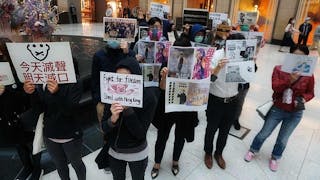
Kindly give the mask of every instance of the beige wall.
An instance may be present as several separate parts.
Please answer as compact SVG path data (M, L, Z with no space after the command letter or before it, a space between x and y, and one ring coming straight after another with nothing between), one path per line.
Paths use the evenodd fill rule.
M215 12L224 13L230 14L229 13L230 1L222 0L216 0L216 3Z
M290 17L295 17L296 15L296 11L298 8L298 6L299 0L278 0L280 1L279 3L277 15L275 21L273 34L272 39L282 40L284 34L284 30L287 24L288 24L288 19L289 21ZM297 29L297 23L295 26L296 26Z

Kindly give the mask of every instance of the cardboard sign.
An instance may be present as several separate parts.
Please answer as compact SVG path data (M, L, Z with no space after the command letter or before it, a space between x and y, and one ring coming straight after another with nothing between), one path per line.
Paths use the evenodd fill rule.
M35 43L6 43L11 58L19 79L22 83L26 80L31 80L35 84L45 84L48 78L56 80L59 84L72 83L76 83L76 78L72 56L69 42L49 42Z
M122 74L106 72L100 72L101 102L111 104L114 102L118 102L122 105L125 106L136 107L140 107L140 109L143 105L143 76L141 75L126 74Z
M14 84L15 82L14 77L11 70L9 62L0 62L0 85L5 85L3 86Z

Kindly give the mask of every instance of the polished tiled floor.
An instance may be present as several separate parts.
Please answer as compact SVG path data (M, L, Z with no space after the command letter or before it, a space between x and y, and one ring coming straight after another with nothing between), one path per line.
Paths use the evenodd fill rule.
M268 160L274 144L279 127L265 143L259 155L254 161L248 163L243 160L243 157L249 147L251 142L256 134L260 129L263 123L255 111L256 107L265 101L270 99L272 94L271 85L271 75L274 65L281 63L283 54L278 52L278 46L267 44L260 52L257 62L259 68L254 81L251 85L244 107L240 122L245 127L251 129L250 133L242 140L229 136L228 142L223 155L226 161L227 169L221 170L215 163L213 169L208 170L203 163L203 142L206 123L205 117L203 113L199 112L200 122L196 130L195 142L186 144L180 160L180 172L175 178L170 171L174 138L172 133L168 142L158 179L160 180L183 179L190 180L235 179L313 179L320 179L320 142L320 121L319 117L320 109L320 93L319 84L320 68L318 62L315 74L316 78L315 98L310 102L306 104L306 109L302 121L292 135L280 163L280 169L276 172L271 172L268 167ZM76 25L61 25L56 34L77 35L101 37L103 29L102 24L78 24ZM103 170L98 170L94 160L99 150L97 150L92 153L87 155L83 158L87 168L87 180L101 180L112 179L112 174L105 174ZM148 132L148 140L150 149L149 158L149 162L145 178L150 179L150 171L153 165L154 151L154 146L156 138L156 130L152 125ZM58 179L57 171L53 171L43 177L43 180L54 180ZM74 171L71 167L71 178L76 180ZM128 171L127 178L131 179Z

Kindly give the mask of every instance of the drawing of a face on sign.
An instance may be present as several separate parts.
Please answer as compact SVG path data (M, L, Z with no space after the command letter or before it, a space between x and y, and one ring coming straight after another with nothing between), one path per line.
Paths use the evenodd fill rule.
M133 93L135 91L132 89L128 89L127 90L128 86L127 84L112 84L111 87L111 91L116 92L114 93L123 95L124 94L129 95Z
M38 44L28 44L27 47L28 50L34 58L38 60L38 61L42 61L46 59L48 55L50 48L51 47L47 44L43 44L42 43Z

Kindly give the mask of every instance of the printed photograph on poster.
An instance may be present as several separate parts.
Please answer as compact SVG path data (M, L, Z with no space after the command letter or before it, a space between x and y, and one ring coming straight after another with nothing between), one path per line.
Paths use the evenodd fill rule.
M157 17L161 19L164 19L164 14L166 14L170 13L170 6L154 2L151 2L150 5L150 10L149 8L150 16L151 17Z
M139 34L138 32L139 41L141 39L142 40L146 39L148 37L149 27L147 26L140 26L139 29Z
M158 64L154 64L140 63L140 64L142 71L144 83L144 87L158 87L159 85L159 74L161 66L161 64L157 63Z
M257 41L256 49L256 53L257 55L261 47L262 43L264 39L264 33L262 32L249 32L248 35L248 39L256 39Z
M140 109L143 105L143 76L141 75L126 74L122 74L106 72L100 72L101 102L111 104L114 102L118 102L122 105L124 106L135 107L140 107Z
M238 24L241 25L249 25L256 24L258 17L258 12L249 12L241 11L239 12L238 13Z
M4 85L5 86L10 85L15 83L14 76L13 76L9 62L0 62L0 85Z
M210 81L202 80L200 81L171 78L169 77L167 78L166 89L166 93L165 102L166 100L165 108L165 112L192 111L196 111L205 110L207 107L208 97L209 93Z
M104 30L104 35L103 37L104 41L111 40L120 40L122 39L128 42L133 42L135 41L135 37L136 31L137 21L136 19L124 18L117 18L105 17L103 18Z
M210 45L202 43L192 42L191 43L192 47L212 47Z
M138 44L137 42L138 50L138 54L142 56L143 60L143 62L148 63L154 63L155 59L156 47L155 45L156 41L144 41L140 40Z
M76 83L76 78L72 56L69 42L49 42L35 43L6 43L12 61L20 81L23 82L26 80L31 80L35 84L42 84L46 83L47 79L55 79L59 84L72 83ZM19 51L16 50L19 49Z
M228 19L228 14L222 13L218 13L210 12L209 15L209 19L213 20L212 21L212 26L213 28L216 27L224 21L227 21Z
M249 34L249 32L247 31L230 31L230 34L240 34L244 36L246 40L247 38L248 40Z
M155 61L155 63L167 63L168 61L168 57L170 48L172 44L171 42L167 41L157 41L155 44L156 48Z
M299 73L303 76L312 76L313 72L314 73L317 62L318 57L314 56L299 55L287 53L284 57L283 63L281 67L281 70L288 73L297 72L301 72Z
M195 49L195 61L193 71L192 79L197 79L197 80L201 79L205 79L209 77L210 75L210 70L211 60L213 56L215 49L213 48L204 48L198 47L196 48Z
M227 40L226 43L226 56L229 61L248 61L253 60L253 58L256 54L256 45L257 40L255 39L246 39L248 40L242 39L244 40Z
M170 49L168 65L168 71L169 69L168 76L169 77L171 77L183 79L191 79L192 77L192 72L194 64L194 52L195 52L194 48L190 47L176 47L172 46Z
M250 82L254 79L255 75L255 70L254 61L240 61L236 62L231 62L227 63L225 67L226 69L226 78L225 82L229 82L232 83L236 82L241 83Z

